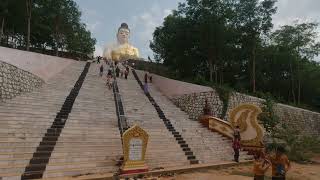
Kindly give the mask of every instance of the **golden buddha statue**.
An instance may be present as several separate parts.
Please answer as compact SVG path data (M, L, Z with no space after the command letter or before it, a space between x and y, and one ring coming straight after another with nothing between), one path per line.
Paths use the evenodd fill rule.
M106 46L104 50L103 57L107 59L112 59L110 60L118 61L130 59L138 59L139 57L139 53L138 49L129 44L128 41L130 33L130 30L127 24L126 23L122 23L118 30L117 37L117 43L112 45Z

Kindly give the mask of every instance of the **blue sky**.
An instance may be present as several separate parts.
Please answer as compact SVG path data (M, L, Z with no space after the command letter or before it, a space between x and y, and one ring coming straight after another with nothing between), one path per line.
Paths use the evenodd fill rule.
M105 45L116 41L116 33L118 28L122 22L126 22L129 26L131 33L130 43L140 49L140 54L143 58L147 58L147 56L153 57L153 53L149 46L149 42L152 38L152 34L155 28L156 27L161 25L164 17L171 13L172 10L177 8L178 2L185 2L185 0L75 0L79 6L79 7L82 12L82 21L87 24L87 28L93 33L93 35L97 40L96 50L95 55L102 55L103 48ZM274 15L273 22L276 28L282 25L290 24L294 21L315 21L320 22L320 0L278 0L277 5L278 9L277 14Z

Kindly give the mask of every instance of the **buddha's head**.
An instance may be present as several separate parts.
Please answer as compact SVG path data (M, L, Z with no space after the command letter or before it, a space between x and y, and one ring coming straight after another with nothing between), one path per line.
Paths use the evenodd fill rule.
M129 36L130 34L130 30L127 24L126 23L122 23L118 30L117 37L119 43L122 44L128 43Z

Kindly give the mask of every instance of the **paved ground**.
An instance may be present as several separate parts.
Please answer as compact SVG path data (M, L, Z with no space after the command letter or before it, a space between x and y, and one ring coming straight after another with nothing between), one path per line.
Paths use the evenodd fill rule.
M168 176L158 177L149 177L144 179L155 180L210 180L214 179L221 180L253 180L252 173L252 165L243 165L236 167L232 167L225 169L213 170L215 169L209 170L199 170L192 172L180 174L176 174ZM287 180L320 180L320 164L301 164L293 163L292 168L289 172ZM267 174L268 176L272 175L270 169ZM264 178L268 180L272 178Z

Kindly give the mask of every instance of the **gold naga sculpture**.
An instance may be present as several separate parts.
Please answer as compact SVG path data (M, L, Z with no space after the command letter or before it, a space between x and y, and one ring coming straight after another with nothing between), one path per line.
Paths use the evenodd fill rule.
M139 57L139 53L138 49L133 46L129 44L130 30L127 24L126 23L122 23L120 27L118 28L117 37L117 43L111 44L112 45L107 45L104 49L103 56L105 59L117 61L131 59L138 59Z
M250 104L241 104L235 108L230 111L229 116L229 121L225 121L215 117L208 115L204 115L199 118L200 122L211 130L219 133L229 138L229 139L233 139L233 134L235 126L239 126L240 130L241 141L240 142L244 149L250 151L258 151L265 146L263 144L264 130L263 126L259 124L257 117L262 111L258 106Z

